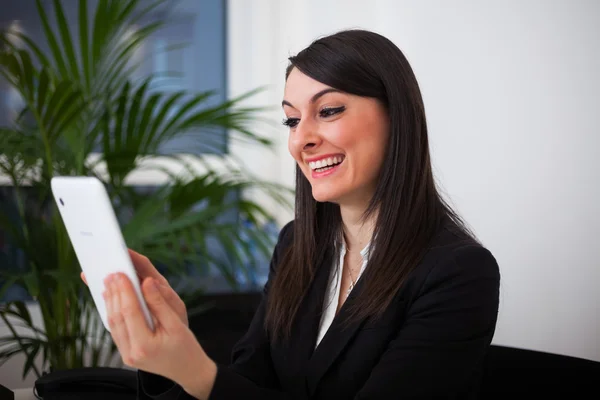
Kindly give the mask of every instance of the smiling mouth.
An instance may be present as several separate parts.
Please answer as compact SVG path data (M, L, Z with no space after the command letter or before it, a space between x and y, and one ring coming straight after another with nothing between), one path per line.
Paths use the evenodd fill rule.
M340 155L341 156L336 156L309 163L309 167L316 172L323 172L333 168L340 164L344 161L345 157Z

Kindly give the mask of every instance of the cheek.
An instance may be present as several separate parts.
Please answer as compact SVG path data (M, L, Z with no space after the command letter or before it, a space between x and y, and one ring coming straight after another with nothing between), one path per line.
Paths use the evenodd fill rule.
M387 139L387 135L378 135L373 141L371 145L371 149L370 160L372 160L372 165L371 169L378 173L379 173L383 163L386 154L386 150L388 145Z
M338 151L345 152L353 152L356 148L360 148L360 144L362 137L361 130L351 124L344 121L344 123L329 127L323 134L323 140L328 143L328 149L334 152Z
M364 172L364 177L369 180L376 179L380 175L384 160L386 156L386 152L388 145L388 134L384 127L375 131L371 130L371 136L366 140L355 142L352 149L352 152L357 155L357 164L355 167L359 170ZM360 146L356 145L360 142Z

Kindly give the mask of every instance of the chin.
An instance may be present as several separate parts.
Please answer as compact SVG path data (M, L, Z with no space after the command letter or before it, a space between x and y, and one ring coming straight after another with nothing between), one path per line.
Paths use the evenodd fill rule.
M312 195L313 193L313 197L317 202L321 202L323 203L327 202L334 203L338 203L339 195L339 193L334 193L330 191L317 191L313 190Z

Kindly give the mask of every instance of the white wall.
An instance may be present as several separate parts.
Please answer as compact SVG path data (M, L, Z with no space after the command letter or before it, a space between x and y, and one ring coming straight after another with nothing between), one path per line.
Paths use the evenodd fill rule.
M319 1L273 0L249 1L229 0L230 43L230 88L233 95L263 84L272 87L256 103L281 104L287 55L295 54L317 37L345 28L358 27L374 30L389 37L404 51L419 79L427 111L434 164L441 186L499 261L503 280L500 317L494 343L600 360L600 205L600 161L594 157L600 148L600 1L509 0L490 2L471 0L454 1L342 0ZM244 153L254 170L273 180L293 186L293 163L286 146L286 130L282 127L271 132L279 142L277 154ZM276 122L283 118L279 110L270 114ZM282 223L293 216L287 211L279 216Z

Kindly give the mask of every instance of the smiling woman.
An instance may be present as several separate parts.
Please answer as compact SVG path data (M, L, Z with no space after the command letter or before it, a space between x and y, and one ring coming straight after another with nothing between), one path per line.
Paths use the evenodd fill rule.
M138 259L148 276L142 275L144 295L156 322L156 332L146 330L127 279L111 279L107 296L117 337L113 336L127 364L139 370L140 398L169 399L370 399L477 398L484 359L496 327L500 276L496 259L476 239L438 193L432 173L424 107L417 81L403 53L385 37L369 31L351 30L321 38L290 59L282 105L289 130L289 151L297 163L295 219L282 229L270 265L270 274L264 289L264 297L245 336L235 345L231 365L216 365L194 339L177 307L178 299L147 260Z

